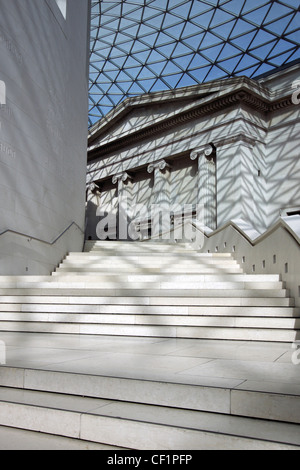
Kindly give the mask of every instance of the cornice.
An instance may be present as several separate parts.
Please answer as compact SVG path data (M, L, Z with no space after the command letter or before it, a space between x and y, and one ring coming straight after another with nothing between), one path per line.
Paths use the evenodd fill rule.
M148 138L156 136L161 133L204 116L213 114L236 105L245 105L250 108L263 114L267 114L286 107L293 106L292 100L291 96L282 97L274 101L264 95L263 97L256 91L252 91L246 86L241 86L239 90L229 92L225 95L211 98L211 101L201 103L196 107L176 115L137 131L132 134L124 136L114 141L95 147L88 152L88 161L103 157L108 154L137 143Z

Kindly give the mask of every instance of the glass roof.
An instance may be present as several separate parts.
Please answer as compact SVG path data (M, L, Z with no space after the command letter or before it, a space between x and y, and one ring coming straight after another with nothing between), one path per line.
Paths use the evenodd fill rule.
M299 46L300 34L300 0L119 0L92 0L90 71L89 102L89 125L91 126L127 97L153 92L200 84L211 80L243 75L253 78L300 58Z

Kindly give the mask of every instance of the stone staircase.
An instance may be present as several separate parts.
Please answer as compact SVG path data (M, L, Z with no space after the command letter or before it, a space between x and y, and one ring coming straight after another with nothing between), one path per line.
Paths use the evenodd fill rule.
M108 242L87 242L84 253L70 253L52 276L1 277L0 282L0 331L33 332L154 337L293 342L297 339L300 326L300 311L295 307L278 275L246 275L230 254L196 252L187 245L168 245L157 243L148 243Z
M172 340L197 339L215 344L221 342L241 345L261 341L262 347L279 348L276 357L281 357L281 345L295 341L299 332L299 314L278 276L245 275L230 254L200 254L187 245L169 245L149 243L90 242L83 253L70 253L52 276L18 277L1 277L0 282L0 338L8 344L16 334L20 352L40 334L38 341L49 343L53 349L57 337L69 340L73 352L73 341L103 340L113 338L115 342L132 338L158 343ZM251 449L300 449L300 382L290 383L296 372L288 365L285 378L278 384L268 378L265 382L260 364L251 359L249 384L246 371L242 369L241 378L236 379L229 373L215 379L202 375L172 374L166 367L161 374L147 372L147 362L138 365L136 372L106 370L102 360L98 373L85 370L60 369L47 358L44 363L21 366L9 362L0 368L0 426L76 440L81 446L89 448L99 443L117 448L138 450ZM257 385L254 372L256 365L261 382ZM62 352L62 362L67 361Z

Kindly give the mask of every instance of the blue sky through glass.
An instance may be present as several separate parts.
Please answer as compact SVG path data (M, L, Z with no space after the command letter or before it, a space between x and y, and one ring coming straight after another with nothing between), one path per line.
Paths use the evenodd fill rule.
M254 77L300 58L299 50L300 26L300 4L299 0L159 0L92 0L89 108L89 126L93 125L127 97L152 92L199 84L212 80L243 75Z

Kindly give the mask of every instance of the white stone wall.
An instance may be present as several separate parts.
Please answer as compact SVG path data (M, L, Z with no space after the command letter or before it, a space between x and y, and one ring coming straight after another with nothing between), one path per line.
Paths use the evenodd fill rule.
M84 228L87 118L88 107L87 88L87 75L89 4L88 0L25 0L0 0L0 81L5 84L5 103L1 103L0 118L0 274L49 274L68 250L82 249Z

